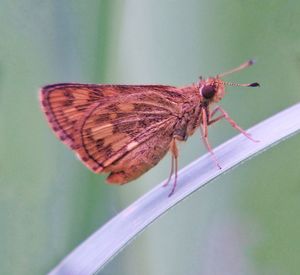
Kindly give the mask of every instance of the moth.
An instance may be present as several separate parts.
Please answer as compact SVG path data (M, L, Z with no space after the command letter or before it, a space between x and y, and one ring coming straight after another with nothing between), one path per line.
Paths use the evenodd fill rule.
M173 185L169 197L174 193L177 182L178 160L178 142L185 141L194 133L196 129L200 128L203 141L217 166L221 168L208 141L208 127L222 119L226 119L232 126L251 140L256 141L236 123L220 106L216 106L211 110L212 105L219 102L225 96L225 86L258 87L259 83L239 84L223 81L222 77L251 66L254 62L250 60L236 68L213 77L204 78L200 77L198 83L183 87L178 87L163 85L118 85L96 84L62 83L45 86L40 90L40 103L50 126L59 139L77 154L81 161L91 170L96 173L110 173L106 180L110 183L124 184L137 178L153 167L170 151L172 159L171 164L171 171L166 186L174 175Z

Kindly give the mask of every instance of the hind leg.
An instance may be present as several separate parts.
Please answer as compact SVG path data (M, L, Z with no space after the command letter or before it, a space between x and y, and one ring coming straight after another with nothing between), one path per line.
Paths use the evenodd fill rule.
M178 149L176 144L176 140L177 139L173 138L170 144L170 149L172 156L171 155L172 161L171 170L170 175L166 183L163 185L164 187L168 185L174 173L174 180L171 192L170 193L168 196L170 197L175 191L177 183L178 162Z

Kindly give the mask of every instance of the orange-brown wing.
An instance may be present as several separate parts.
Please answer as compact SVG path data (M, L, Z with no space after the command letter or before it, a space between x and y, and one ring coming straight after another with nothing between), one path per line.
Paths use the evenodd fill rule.
M164 107L170 110L174 107L174 103L179 103L183 95L175 87L159 85L143 85L139 86L135 85L112 85L90 84L68 83L60 83L43 87L40 92L40 100L44 113L45 113L50 126L54 131L57 137L70 147L72 147L74 141L73 130L75 123L80 120L85 112L93 103L101 101L104 103L117 98L135 94L137 101L149 101L153 104L159 104L168 103ZM166 99L161 103L160 100L162 96ZM171 102L173 106L169 106Z
M142 144L163 132L168 140L172 135L175 124L177 120L177 106L171 107L172 103L161 96L159 103L150 99L144 100L133 95L126 95L118 98L105 104L101 102L92 104L89 109L85 112L84 117L75 126L75 144L74 148L78 155L88 168L97 173L100 173L111 165Z
M101 89L101 85L66 83L62 83L60 84L49 85L42 88L40 94L40 99L43 111L45 113L50 126L54 131L57 137L70 147L72 147L74 140L73 130L76 122L81 119L87 108L92 104L104 98L110 98L118 94L111 89L106 88L105 91Z
M174 131L174 123L170 120L165 123L163 127L159 127L157 130L152 132L147 140L140 142L137 146L126 153L120 158L104 168L103 172L109 172L110 174L106 180L110 183L119 184L123 184L133 180L137 178L143 174L158 163L170 149L170 144L173 137L172 134Z
M184 95L175 87L156 85L135 86L131 85L112 85L78 84L67 83L47 86L41 89L41 103L49 123L56 134L61 140L77 153L86 166L95 172L108 172L115 162L119 162L127 154L142 144L146 144L149 140L162 134L168 141L181 110L181 104L184 100Z

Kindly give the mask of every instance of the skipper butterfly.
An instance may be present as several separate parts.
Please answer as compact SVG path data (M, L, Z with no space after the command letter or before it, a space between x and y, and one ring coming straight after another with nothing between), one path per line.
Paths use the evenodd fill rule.
M110 183L124 184L137 178L154 166L170 151L172 158L171 172L166 186L174 175L173 186L169 196L174 193L177 181L178 161L178 155L177 142L186 141L195 131L199 126L203 141L218 167L220 167L208 141L208 126L224 118L236 129L250 139L254 141L249 134L236 124L219 105L211 111L211 106L221 100L225 93L225 86L258 87L259 83L239 84L222 81L222 77L250 66L254 61L249 60L238 67L225 73L204 79L200 78L198 83L183 87L178 87L162 85L117 85L64 83L49 85L42 88L40 92L40 102L49 124L58 138L71 149L75 151L80 160L91 170L96 173L110 173L106 180Z

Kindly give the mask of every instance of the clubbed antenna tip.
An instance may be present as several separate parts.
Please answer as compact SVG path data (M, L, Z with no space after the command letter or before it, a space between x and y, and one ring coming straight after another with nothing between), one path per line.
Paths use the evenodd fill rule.
M248 64L251 65L255 64L256 62L256 60L254 59L250 59L249 61L248 59Z
M250 84L249 83L249 87L260 87L260 84L258 82L255 82Z

